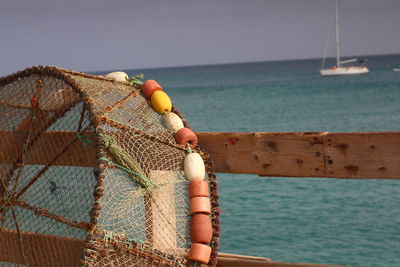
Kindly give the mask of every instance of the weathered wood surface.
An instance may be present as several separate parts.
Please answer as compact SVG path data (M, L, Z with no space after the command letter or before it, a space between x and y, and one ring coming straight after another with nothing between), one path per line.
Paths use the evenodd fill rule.
M83 253L83 249L84 241L77 239L65 237L40 234L29 232L22 232L19 235L16 230L8 229L0 229L0 262L9 262L31 266L44 266L48 267L53 266L65 267L78 266ZM22 250L21 243L23 247L23 252Z
M249 173L264 176L345 178L362 179L400 179L400 132L350 133L308 132L310 133L197 133L200 145L211 154L217 172L236 173Z
M265 259L252 259L252 257L225 257L219 254L218 257L217 267L341 267L337 265L322 264L304 263L288 263L269 261Z
M22 232L19 234L16 230L8 229L0 229L0 262L4 261L19 264L27 264L31 266L54 266L65 267L78 266L82 255L84 244L84 240L77 239L60 236L56 236L41 234L30 232ZM333 267L337 265L326 265L303 263L286 263L274 262L267 258L248 256L226 253L219 253L217 259L217 266L224 267L306 267ZM22 252L21 245L21 240L24 247L24 252ZM48 251L44 255L38 252Z
M38 164L42 165L48 163L64 148L65 144L76 137L76 132L68 131L47 131L42 134L29 150L29 154L25 160L25 164ZM96 155L97 151L93 145L95 139L89 134L92 143L85 145L79 141L72 143L62 156L55 161L53 165L64 166L70 166L91 167L96 165ZM1 130L0 133L0 163L14 163L9 155L4 152L10 150L9 140L13 140L13 132ZM87 138L83 134L82 139Z
M200 146L210 153L214 163L216 172L257 174L261 176L284 177L318 177L364 179L400 179L400 132L352 133L336 133L318 132L296 133L214 133L204 132L198 134ZM62 140L69 140L77 133L64 131L50 131L45 133L31 149L30 155L27 159L27 164L42 164L46 163L57 154L63 144ZM96 149L91 145L84 147L82 142L75 142L68 149L63 156L56 161L54 165L92 167L96 162ZM13 133L9 131L0 131L0 153L7 145L7 141ZM0 163L9 163L7 156L3 152L0 156Z
M275 267L341 267L336 265L305 263L287 263L271 261L271 259L267 258L251 256L242 255L226 253L218 253L217 262L217 267Z

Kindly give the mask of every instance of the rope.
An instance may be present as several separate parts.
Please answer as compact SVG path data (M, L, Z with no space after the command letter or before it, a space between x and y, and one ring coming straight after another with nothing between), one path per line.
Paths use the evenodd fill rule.
M23 149L21 157L21 163L18 168L18 172L16 177L15 180L12 193L14 195L16 192L17 187L19 183L19 180L24 170L26 153L27 153L29 142L33 129L33 125L36 120L36 116L39 111L39 100L43 91L42 85L44 81L40 79L36 81L36 91L32 97L31 100L31 109L30 118L28 133L24 140Z
M328 46L330 42L331 30L334 20L333 16L330 21L328 30L327 35L326 42L325 44L323 56L321 64L321 68L322 70L325 66L327 54Z
M17 217L13 208L10 205L10 207L15 224L16 229L18 233L19 241L23 258L24 261L27 266L28 264L28 259L26 255L24 250L22 236L18 221Z

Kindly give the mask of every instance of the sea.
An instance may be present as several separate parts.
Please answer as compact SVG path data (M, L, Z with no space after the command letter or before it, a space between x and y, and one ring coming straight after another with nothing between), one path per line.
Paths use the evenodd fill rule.
M378 131L400 131L400 72L394 72L393 68L400 68L400 54L399 55L368 56L370 73L350 76L324 77L319 75L320 60L307 60L262 62L166 68L125 70L129 75L143 73L146 79L155 79L161 84L176 106L185 116L195 131L225 132L289 132L312 131L347 132ZM400 180L353 180L349 179L262 177L244 174L218 174L221 215L220 251L224 252L266 257L278 262L301 262L359 266L400 266Z

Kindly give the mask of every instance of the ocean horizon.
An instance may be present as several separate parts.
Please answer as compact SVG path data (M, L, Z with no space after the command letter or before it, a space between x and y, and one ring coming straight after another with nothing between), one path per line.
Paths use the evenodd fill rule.
M214 66L233 65L249 64L270 63L287 62L308 61L319 62L318 69L321 67L321 61L322 61L320 57L314 57L312 58L293 58L287 59L265 60L247 61L221 62L209 63L189 65L181 65L163 66L139 68L133 68L125 69L127 68L114 69L92 70L86 72L88 73L99 74L106 74L113 71L123 71L136 74L140 71L150 70L150 71L166 69L183 68L210 67ZM354 55L342 56L341 59L344 60L352 58L363 59L377 58L390 57L396 57L400 56L400 53L394 53L390 54L376 54L358 55ZM333 55L326 58L327 66L328 67L335 64L336 59Z

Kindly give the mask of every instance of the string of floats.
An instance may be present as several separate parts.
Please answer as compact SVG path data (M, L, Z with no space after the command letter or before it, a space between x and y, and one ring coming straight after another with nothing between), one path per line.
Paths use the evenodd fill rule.
M197 262L206 264L210 261L211 249L209 245L212 239L213 233L212 225L210 216L211 212L211 208L209 187L208 183L205 179L205 166L202 158L199 154L192 151L198 143L198 139L194 132L189 128L185 127L181 118L172 111L172 104L171 100L156 80L147 80L142 83L143 75L137 75L130 78L125 72L112 72L103 77L123 82L128 82L132 85L140 89L145 98L149 100L152 107L156 112L163 115L163 120L166 128L173 132L174 138L177 144L187 147L187 154L184 160L184 171L186 178L190 181L188 189L190 202L189 205L189 210L192 217L190 227L190 231L192 243L188 255L188 259L194 262L193 266L197 266ZM120 149L115 147L114 140L107 138L108 144L112 143L111 150L118 154L117 158L126 171L131 175L137 176L133 179L146 188L154 185L148 178L144 177L143 173L138 166L140 164L127 164L132 158L127 159L126 153L121 153ZM132 167L134 170L129 171Z

